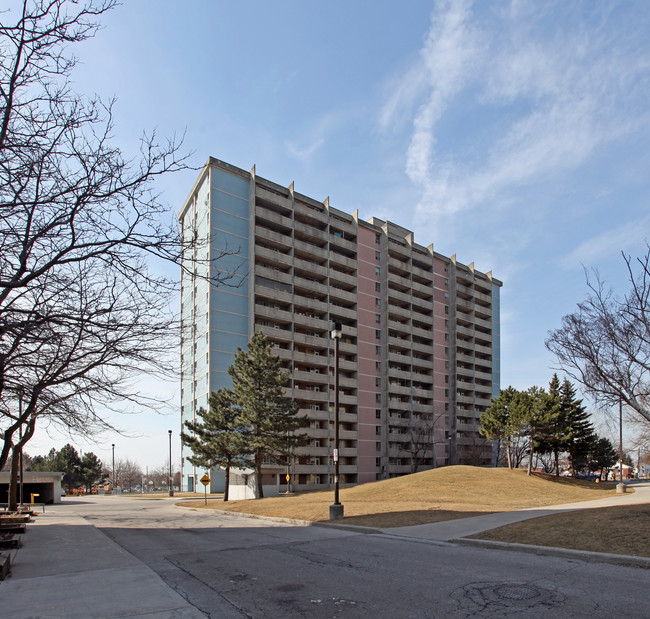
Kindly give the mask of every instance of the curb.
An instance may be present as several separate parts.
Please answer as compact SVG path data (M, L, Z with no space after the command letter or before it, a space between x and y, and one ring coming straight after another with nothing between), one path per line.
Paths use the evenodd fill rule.
M289 518L277 517L246 513L226 510L210 509L210 512L222 515L237 517L242 517L267 521L307 526L318 526L328 528L334 528L354 532L372 534L383 534L382 530L373 528L347 524L338 524L322 521L313 521ZM175 507L186 509L200 510L200 508L185 506L175 503Z
M395 538L408 539L421 543L427 543L481 547L488 549L506 550L524 552L545 556L555 556L597 563L607 563L617 565L650 569L650 558L561 548L530 545L477 539L461 538L446 540L438 540L423 538L418 538L399 534L399 526L389 532L385 529L377 529L355 525L338 524L324 521L309 521L297 519L268 516L223 510L210 509L212 513L229 516L240 517L305 526L315 526L338 529L363 534L372 534ZM179 508L199 510L199 508L187 507L180 504L174 505Z
M506 550L524 552L545 556L556 556L571 559L577 559L589 562L600 563L606 563L623 566L650 569L650 558L646 557L605 553L564 548L551 547L475 539L460 538L449 541L459 545L478 547L489 549Z

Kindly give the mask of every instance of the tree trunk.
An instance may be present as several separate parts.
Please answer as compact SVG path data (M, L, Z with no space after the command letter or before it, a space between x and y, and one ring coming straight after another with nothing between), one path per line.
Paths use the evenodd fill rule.
M17 489L20 449L20 447L14 446L11 453L10 466L11 466L10 473L10 478L8 494L8 511L12 512L17 510Z
M511 443L509 439L507 442L507 455L508 467L511 471L513 467L512 464L512 460Z
M560 474L559 467L559 450L557 447L554 449L555 469L555 474L558 478Z
M262 475L262 455L258 450L255 455L255 468L256 478L257 498L264 498L263 492Z
M527 474L529 477L532 473L532 469L534 454L534 437L532 433L531 432L530 441L529 459L528 466Z
M229 484L230 470L230 463L228 462L225 467L225 475L224 496L223 501L226 502L229 500L229 488L230 482Z
M18 473L20 458L20 452L23 446L32 438L35 427L35 419L31 419L27 424L26 430L23 435L15 445L13 445L11 453L11 469L9 486L8 491L8 511L17 511L17 499Z

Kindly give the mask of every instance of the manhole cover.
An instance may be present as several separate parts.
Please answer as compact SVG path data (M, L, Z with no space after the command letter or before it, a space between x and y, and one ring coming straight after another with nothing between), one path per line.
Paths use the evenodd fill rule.
M539 591L532 587L525 585L510 585L501 585L494 587L493 591L500 599L515 600L529 600L539 596Z
M505 617L515 616L535 610L558 608L564 601L564 596L554 589L514 582L479 582L466 585L455 590L451 596L459 604L460 608L478 617L492 617L496 616Z

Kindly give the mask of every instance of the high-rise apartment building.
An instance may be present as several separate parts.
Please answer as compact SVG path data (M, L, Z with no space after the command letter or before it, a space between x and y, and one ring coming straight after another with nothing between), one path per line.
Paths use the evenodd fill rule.
M479 437L479 417L499 388L500 327L499 304L501 282L487 274L416 243L412 232L392 223L375 218L366 221L319 201L257 176L254 168L249 172L210 157L201 172L179 216L186 239L193 234L199 241L194 259L182 275L181 421L194 418L197 408L206 407L209 392L232 384L227 371L239 346L245 349L252 334L262 331L291 375L289 394L300 403L301 414L307 417L310 443L296 452L291 471L297 489L328 485L333 477L334 394L332 322L340 322L344 333L339 345L340 483L360 483L447 464L491 464L493 446ZM194 488L201 475L183 458L183 487ZM207 277L216 270L234 274L225 286L211 287ZM264 483L273 483L273 469Z

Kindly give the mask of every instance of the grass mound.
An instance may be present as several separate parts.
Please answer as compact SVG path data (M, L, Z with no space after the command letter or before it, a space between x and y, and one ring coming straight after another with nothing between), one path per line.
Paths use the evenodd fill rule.
M589 500L604 497L615 492L615 484L598 484L588 481L562 478L536 473L529 477L525 471L499 468L483 468L468 466L449 466L410 475L341 489L340 498L345 507L345 523L384 528L420 524L473 516L487 513ZM312 521L327 521L329 517L329 505L334 500L332 490L253 500L225 502L210 501L207 507L200 501L182 503L187 507L228 510L235 512Z

